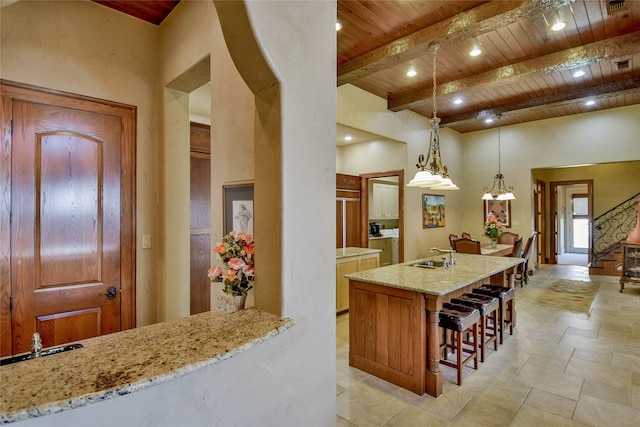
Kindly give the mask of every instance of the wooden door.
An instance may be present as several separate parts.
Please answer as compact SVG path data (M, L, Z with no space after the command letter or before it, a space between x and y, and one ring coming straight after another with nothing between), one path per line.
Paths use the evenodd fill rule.
M210 126L196 123L191 123L190 141L191 153L190 180L190 314L195 314L210 310L210 282L207 273L211 265L212 250L211 245L211 235L210 216L211 208L210 185L211 170L210 163Z
M118 116L17 100L12 103L13 127L11 177L11 240L12 352L28 351L33 331L39 331L45 347L87 338L120 330L121 253L120 249L121 217L121 145L123 126Z

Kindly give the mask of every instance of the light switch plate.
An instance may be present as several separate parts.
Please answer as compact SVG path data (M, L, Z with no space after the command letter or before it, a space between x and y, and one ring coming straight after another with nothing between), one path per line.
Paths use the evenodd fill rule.
M142 244L143 249L149 249L151 246L151 236L149 235L143 235Z

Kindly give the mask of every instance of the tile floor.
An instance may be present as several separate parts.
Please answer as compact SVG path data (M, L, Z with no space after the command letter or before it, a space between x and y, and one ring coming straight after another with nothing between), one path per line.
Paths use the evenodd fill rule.
M337 398L337 426L617 426L640 426L640 286L626 285L625 293L619 293L618 278L610 276L589 276L587 267L564 265L545 265L534 274L524 288L516 287L518 326L514 332L496 352L490 351L478 370L467 369L461 386L455 385L455 370L443 366L443 395L436 399L427 395L419 396L359 370L348 366L348 314L337 317ZM535 295L558 278L591 281L601 283L590 315L549 309L535 304Z

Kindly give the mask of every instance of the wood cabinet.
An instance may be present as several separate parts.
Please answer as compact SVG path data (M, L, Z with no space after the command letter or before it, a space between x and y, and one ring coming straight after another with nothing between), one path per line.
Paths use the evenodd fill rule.
M623 253L622 276L620 279L620 292L624 292L624 284L628 283L640 285L640 244L625 242L623 245Z
M370 238L368 244L369 248L376 249L380 249L380 265L383 266L392 265L392 244L391 237L384 237L382 238Z
M399 219L399 189L397 185L384 184L380 183L373 183L372 186L371 196L369 199L369 219Z
M336 174L336 248L349 247L357 247L361 245L360 240L361 236L360 231L360 186L361 180L359 176L355 176L342 174Z
M374 254L369 254L345 258L340 258L336 260L336 312L339 314L348 311L349 307L349 280L343 276L348 274L371 269L379 267L379 253L372 253Z

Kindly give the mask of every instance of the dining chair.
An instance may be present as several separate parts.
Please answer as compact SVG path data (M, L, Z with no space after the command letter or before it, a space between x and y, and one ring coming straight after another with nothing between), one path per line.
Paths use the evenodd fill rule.
M466 238L462 238L455 241L455 246L454 248L457 253L476 254L481 254L481 246L480 241Z
M525 262L520 264L516 267L515 277L514 278L515 282L520 282L521 288L523 285L528 283L528 262L533 250L536 234L534 234L530 237L529 237L525 246L524 251L522 256L525 260Z
M508 232L504 232L498 237L497 242L499 244L506 244L513 245L519 237L520 236L516 233Z
M450 247L451 249L455 249L455 241L458 240L458 236L453 234L450 234L449 237Z
M462 231L461 237L467 239L471 239L471 235L469 233L463 232Z
M523 238L519 238L514 242L511 254L507 256L516 257L521 257L522 253L523 243Z

